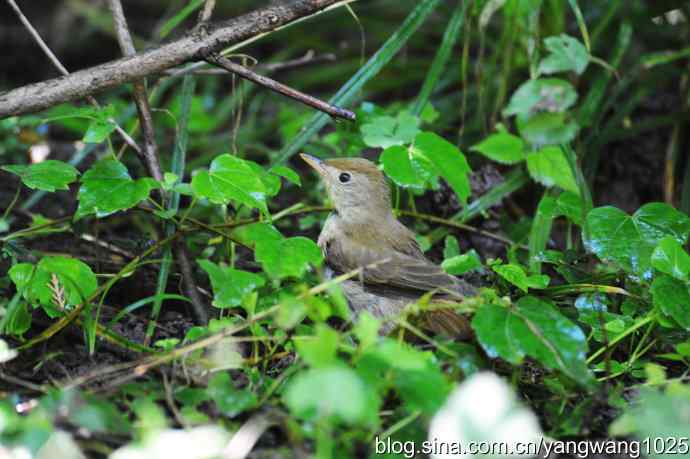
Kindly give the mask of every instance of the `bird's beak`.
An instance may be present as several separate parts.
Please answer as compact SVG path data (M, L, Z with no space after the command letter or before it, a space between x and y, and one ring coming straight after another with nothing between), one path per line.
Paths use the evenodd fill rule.
M299 156L308 164L318 173L323 176L326 172L325 163L320 159L314 156L307 154L303 153Z

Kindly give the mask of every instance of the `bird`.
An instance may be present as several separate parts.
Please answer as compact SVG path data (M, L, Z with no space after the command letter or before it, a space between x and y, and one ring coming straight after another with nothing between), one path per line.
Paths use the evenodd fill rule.
M413 233L396 218L392 209L390 188L382 171L372 162L363 158L344 158L322 159L303 153L301 157L320 177L334 208L324 223L317 242L323 254L328 276L359 270L359 275L339 284L356 318L364 309L383 322L381 333L386 334L396 327L396 319L407 305L417 301L426 294L432 293L432 308L423 314L421 325L425 330L459 339L470 339L472 332L468 320L447 306L449 302L456 303L465 298L476 294L476 289L464 280L448 274L424 255Z

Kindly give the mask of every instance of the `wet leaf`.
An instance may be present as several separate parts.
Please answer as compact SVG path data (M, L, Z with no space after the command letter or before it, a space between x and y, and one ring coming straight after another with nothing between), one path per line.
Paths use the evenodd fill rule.
M662 272L672 276L680 280L687 280L690 273L690 257L681 244L674 237L668 236L660 241L652 254L651 261L653 267Z
M583 238L586 248L604 261L610 261L627 272L646 280L651 280L652 274L651 255L661 240L669 236L681 244L685 243L690 232L690 218L667 204L659 203L650 203L643 206L631 216L617 208L609 206L595 208L587 215Z
M512 308L491 304L483 306L478 310L472 322L480 343L489 356L493 358L500 357L514 364L520 364L525 356L529 356L537 360L547 367L558 370L580 383L587 385L592 382L592 376L588 369L585 361L587 350L586 337L580 328L563 315L549 303L531 296L527 296L520 299Z
M651 292L654 304L657 307L665 314L673 318L686 330L690 330L690 290L685 282L675 279L667 275L659 275L653 282L651 286Z

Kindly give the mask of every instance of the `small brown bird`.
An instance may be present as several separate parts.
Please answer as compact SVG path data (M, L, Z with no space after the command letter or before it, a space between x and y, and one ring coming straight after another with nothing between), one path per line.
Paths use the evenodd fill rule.
M335 209L328 217L318 239L328 268L339 274L362 268L360 276L344 282L340 285L355 315L365 309L384 321L384 332L392 330L394 319L406 305L416 301L427 292L434 292L432 304L441 304L450 301L459 302L463 297L475 294L474 288L464 281L446 273L424 256L412 232L396 219L392 211L390 189L384 176L374 163L362 158L348 158L323 160L306 154L300 156L320 175ZM434 332L465 339L472 334L467 319L448 309L438 308L425 313L421 326Z

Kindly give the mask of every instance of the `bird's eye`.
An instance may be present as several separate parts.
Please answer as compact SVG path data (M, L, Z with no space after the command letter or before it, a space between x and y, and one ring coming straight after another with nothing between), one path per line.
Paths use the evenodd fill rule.
M350 181L351 177L350 173L344 172L339 175L339 181L342 183L346 183Z

